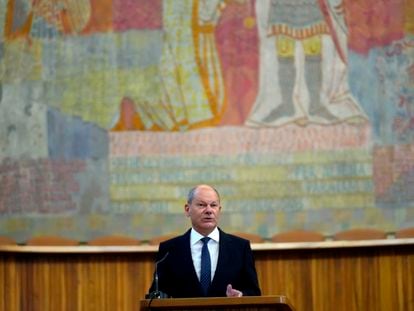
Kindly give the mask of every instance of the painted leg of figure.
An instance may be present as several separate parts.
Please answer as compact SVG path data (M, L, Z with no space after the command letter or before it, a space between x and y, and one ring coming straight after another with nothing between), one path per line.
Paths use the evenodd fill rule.
M305 79L306 83L309 93L309 115L319 117L329 121L335 120L337 118L322 104L320 95L322 84L322 68L321 45L321 40L319 36L304 40L303 44L305 52L305 69L304 67L305 74Z
M278 73L280 86L281 98L281 104L273 109L264 119L265 122L270 122L285 117L290 117L294 115L293 92L296 78L296 74L294 54L295 43L293 39L283 36L277 37L276 45L278 57L278 65L279 63Z
M279 57L279 76L280 86L282 101L281 105L272 110L269 114L264 120L266 122L270 122L283 117L289 117L294 115L293 94L296 73L294 65L294 59L290 57L289 58L283 57Z

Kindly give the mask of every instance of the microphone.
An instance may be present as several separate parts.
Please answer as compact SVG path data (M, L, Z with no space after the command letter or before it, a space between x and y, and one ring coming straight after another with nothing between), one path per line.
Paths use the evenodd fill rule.
M155 290L154 290L145 296L146 299L152 299L156 298L157 299L164 298L168 298L168 295L165 293L161 291L159 291L159 287L158 280L159 279L158 274L158 265L164 261L167 257L169 254L169 252L167 252L161 259L156 262L155 263L155 268L153 284L154 284Z

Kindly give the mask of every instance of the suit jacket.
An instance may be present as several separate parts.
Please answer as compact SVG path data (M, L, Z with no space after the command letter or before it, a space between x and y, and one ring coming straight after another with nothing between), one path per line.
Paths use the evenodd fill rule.
M256 296L261 295L252 251L248 240L232 235L226 233L219 229L220 234L218 259L217 266L208 295L210 297L222 297L226 296L226 289L228 284L232 284L233 288L242 291L244 296ZM168 253L165 259L158 264L158 289L170 296L175 298L196 297L203 297L201 286L194 267L191 254L190 239L190 229L185 234L161 243L160 242L159 249L156 259L157 261L161 259ZM149 292L155 289L154 281Z

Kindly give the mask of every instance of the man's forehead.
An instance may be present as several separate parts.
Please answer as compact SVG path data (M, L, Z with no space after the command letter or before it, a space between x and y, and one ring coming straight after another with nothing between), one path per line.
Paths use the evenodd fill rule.
M210 200L201 198L195 198L194 201L204 203L217 203L220 201L217 198L215 199Z
M189 194L188 201L189 202L191 202L195 200L202 200L207 201L207 200L220 202L220 197L217 191L212 187L208 185L203 184L196 187L191 190Z
M216 191L212 188L207 186L199 186L196 190L195 194L197 195L195 196L206 195L212 195L217 196L217 195Z

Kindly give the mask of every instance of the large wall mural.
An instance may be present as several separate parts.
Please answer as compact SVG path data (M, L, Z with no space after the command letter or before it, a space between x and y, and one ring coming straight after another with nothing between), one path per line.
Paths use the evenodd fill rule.
M223 198L222 227L228 231L249 231L267 237L288 229L317 229L328 235L352 227L374 227L390 231L414 224L414 0L306 0L54 0L0 0L0 234L10 235L23 243L30 235L59 234L84 241L102 234L127 234L144 240L156 235L182 231L189 225L182 212L188 189L197 183L210 183L218 188Z

